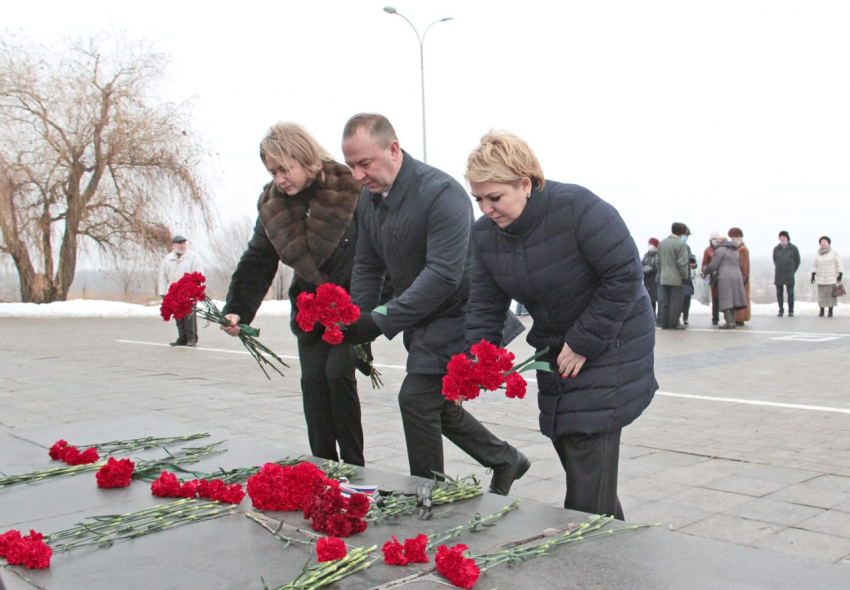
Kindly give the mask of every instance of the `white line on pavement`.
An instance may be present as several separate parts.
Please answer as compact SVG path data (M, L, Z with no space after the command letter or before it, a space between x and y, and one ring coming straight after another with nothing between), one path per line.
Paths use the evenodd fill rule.
M723 331L727 334L759 334L782 335L796 335L818 337L832 337L849 338L850 334L844 333L823 333L801 332L782 331L762 330L754 330L747 328L741 328L735 330ZM689 328L682 332L713 332L720 333L717 328L710 329L708 328Z
M825 412L832 413L850 414L850 408L841 408L800 404L733 398L719 397L659 391L655 395L713 402L730 403L790 409ZM196 347L192 350L209 351L236 354L250 354L246 351L230 350L201 347ZM116 342L141 345L169 347L169 344L126 340L116 340ZM375 363L376 368L406 370L404 366L381 364ZM290 355L278 355L282 358L295 359L299 357ZM536 384L538 380L528 377L527 382Z

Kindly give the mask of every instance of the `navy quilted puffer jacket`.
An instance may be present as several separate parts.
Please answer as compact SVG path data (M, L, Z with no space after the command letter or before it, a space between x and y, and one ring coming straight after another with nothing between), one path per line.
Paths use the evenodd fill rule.
M512 298L526 306L534 323L526 339L537 351L549 346L552 373L537 372L541 431L553 440L570 434L608 432L630 424L648 406L658 386L654 374L655 319L643 281L640 254L622 218L614 208L583 187L547 181L542 191L535 190L519 218L502 230L486 216L476 220L473 230L475 257L466 328L466 347L484 339L496 343ZM561 379L555 361L564 343L588 359L577 378Z

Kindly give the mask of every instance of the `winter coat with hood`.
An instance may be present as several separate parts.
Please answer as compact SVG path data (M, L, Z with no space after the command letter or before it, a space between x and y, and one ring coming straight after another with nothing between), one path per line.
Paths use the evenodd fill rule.
M658 387L654 373L655 319L644 284L640 254L622 218L612 206L581 186L546 181L543 190L534 189L520 217L503 229L486 216L477 220L473 227L475 261L466 327L466 347L483 339L496 343L512 299L524 304L534 322L526 340L538 351L549 347L548 359L553 372L537 372L540 431L554 440L570 434L611 432L632 422L647 407ZM561 379L555 360L565 344L588 360L575 378Z

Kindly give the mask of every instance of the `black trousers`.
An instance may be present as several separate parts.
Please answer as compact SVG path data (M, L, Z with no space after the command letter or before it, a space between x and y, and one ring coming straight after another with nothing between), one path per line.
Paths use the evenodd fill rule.
M688 322L689 318L689 313L691 302L691 296L683 296L682 318L684 322Z
M712 322L715 324L719 323L719 312L720 314L719 305L719 298L712 298L712 302L711 306L712 312Z
M331 345L312 334L298 337L298 351L302 374L301 383L304 412L311 452L314 456L322 458L361 466L365 464L363 451L364 441L361 420L361 411L355 375L355 364L348 344Z
M595 514L613 516L620 521L625 519L617 494L619 447L621 429L608 433L567 435L552 442L555 447L565 471L567 489L564 508Z
M185 316L181 319L175 319L178 332L178 341L182 343L187 343L189 342L198 343L197 323L197 317L194 311L190 314Z
M794 285L776 285L776 293L779 310L784 312L784 290L787 290L788 309L792 314L794 310Z
M483 466L490 468L506 467L516 461L517 451L512 446L496 437L463 407L445 399L442 393L442 375L428 375L408 373L402 384L398 399L402 417L411 475L432 479L434 472L444 473L443 435Z
M659 300L661 303L660 316L662 329L667 329L675 327L678 323L682 311L683 303L683 286L678 286L659 285Z

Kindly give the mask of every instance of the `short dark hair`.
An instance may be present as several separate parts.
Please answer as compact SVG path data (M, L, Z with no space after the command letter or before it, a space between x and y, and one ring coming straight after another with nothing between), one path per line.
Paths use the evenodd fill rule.
M674 222L671 229L672 233L677 236L681 236L686 232L687 228L685 224L678 222Z
M821 236L819 239L819 243L822 240L826 240L831 246L831 239L827 236Z
M345 125L343 133L343 140L352 136L361 128L365 128L369 135L376 140L381 148L385 149L394 141L398 141L396 133L391 123L385 116L375 113L360 113L351 117Z

